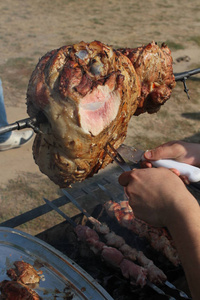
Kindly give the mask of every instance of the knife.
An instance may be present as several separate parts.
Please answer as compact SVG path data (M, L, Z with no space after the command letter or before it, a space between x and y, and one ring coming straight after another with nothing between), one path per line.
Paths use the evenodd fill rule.
M160 159L162 160L152 161L151 160L151 164L155 167L164 167L169 169L172 168L177 169L180 173L180 175L183 175L187 177L190 182L199 182L200 180L200 168L195 167L187 164L185 163L181 163L171 159ZM117 150L122 157L136 164L143 160L144 160L144 155L145 151L143 150L137 149L133 147L130 147L124 144L122 144Z

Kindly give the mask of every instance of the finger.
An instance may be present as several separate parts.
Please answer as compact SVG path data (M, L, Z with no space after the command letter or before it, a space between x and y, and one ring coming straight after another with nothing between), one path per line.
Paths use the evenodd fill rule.
M152 166L151 162L146 161L142 161L140 164L141 168L151 168Z
M180 172L176 169L170 168L172 169L168 169L171 171L176 175L187 185L191 184L190 183L190 182L187 177L188 176L180 175Z
M134 169L131 171L125 172L120 175L118 179L119 184L123 186L127 186L129 184L130 180L130 174Z
M185 184L188 185L190 184L190 182L186 176L181 175L180 177Z
M173 149L172 145L167 143L168 144L164 144L156 148L151 150L147 150L144 154L144 158L148 160L155 160L164 159L173 158L177 155L174 152L174 147Z
M180 177L180 171L176 169L172 168L168 169L171 171L176 175Z

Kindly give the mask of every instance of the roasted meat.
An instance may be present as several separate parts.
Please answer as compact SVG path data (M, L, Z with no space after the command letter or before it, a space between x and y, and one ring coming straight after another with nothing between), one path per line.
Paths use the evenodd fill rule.
M96 235L95 231L103 236L106 241L106 245L110 250L110 246L116 248L123 254L124 258L129 260L133 262L137 261L140 266L144 267L147 271L147 276L149 280L153 283L162 283L166 281L167 277L162 270L155 265L152 260L146 257L142 251L138 251L137 249L130 246L125 242L124 238L112 231L110 229L106 224L103 224L98 220L91 216L87 218L92 224L94 226L94 230L91 230L88 226L78 225L75 230L80 240L85 241L90 245L90 249L96 254L101 253L105 245L105 244L100 241L98 235ZM124 211L129 214L132 212L131 208L127 204L127 200L126 202L122 201L121 206Z
M110 200L106 202L104 206L108 215L112 218L114 218L118 221L120 225L127 228L132 231L136 234L141 237L145 237L149 241L151 245L154 249L163 253L168 259L172 263L176 266L180 265L180 259L177 251L171 238L164 228L160 228L154 227L150 225L145 222L134 217L133 211L129 205L128 201L121 201L120 203L116 202Z
M141 94L139 97L139 103L135 115L138 115L147 111L149 113L153 113L159 110L161 105L165 103L171 96L172 90L175 86L175 76L174 78L172 63L173 63L170 49L163 43L160 48L154 41L145 46L140 47L132 49L128 48L123 49L119 49L123 54L129 58L132 63L141 83Z
M23 261L15 261L14 264L15 267L8 270L7 269L7 274L11 279L15 281L19 281L23 283L24 284L30 284L37 283L40 281L40 277L41 271L36 271L32 265Z
M143 287L146 283L148 270L140 266L131 261L126 259L121 251L113 247L107 246L104 242L100 241L99 236L96 231L87 226L78 225L75 227L75 231L79 240L86 243L95 254L101 256L101 258L111 266L120 270L122 274L125 278L129 279L131 284L135 284L139 285Z
M98 170L108 165L112 160L104 149L109 142L114 148L118 148L125 139L130 118L135 114L147 111L151 112L156 111L169 97L174 86L174 76L172 72L172 61L168 47L160 48L153 43L145 47L138 48L133 60L134 51L128 50L119 51L98 41L88 43L82 42L74 45L61 47L46 54L40 59L30 78L27 93L27 112L32 117L43 116L46 121L41 123L39 127L40 131L36 136L33 146L33 156L41 171L61 187L66 187L77 181L82 181L86 178L98 172Z
M42 112L48 121L40 126L41 133L37 134L33 146L33 154L36 162L39 166L41 171L46 174L57 184L61 187L67 186L76 181L82 181L87 177L94 174L101 168L105 167L112 160L107 154L104 149L108 142L116 148L118 148L125 138L129 120L136 110L138 102L137 98L140 93L140 84L133 66L129 59L119 52L99 42L93 42L89 44L82 42L72 46L67 46L51 52L42 57L31 77L28 88L27 95L27 110L29 115L33 117Z
M5 300L39 300L41 299L39 295L33 290L31 289L27 286L21 283L16 281L11 281L5 280L0 283L0 287L1 293L0 299Z

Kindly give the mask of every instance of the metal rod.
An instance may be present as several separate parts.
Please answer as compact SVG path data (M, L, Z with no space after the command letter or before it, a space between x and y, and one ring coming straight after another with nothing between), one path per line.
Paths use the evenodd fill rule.
M175 81L183 81L183 80L188 78L189 77L194 75L200 73L200 68L195 68L197 69L194 69L187 71L179 73L174 73L175 79Z
M37 131L39 130L35 125L37 122L36 118L27 118L15 122L11 124L5 125L7 126L0 127L0 135L5 133L8 132L15 130L19 130L27 128L32 128L32 129Z
M76 206L79 210L89 218L91 216L87 213L88 212L84 210L79 203L75 200L73 196L72 196L64 189L62 189L62 191L67 198Z
M147 281L147 285L159 294L166 296L169 300L175 300L177 299L167 294L162 290L154 284L149 281Z
M53 203L47 199L45 198L42 199L46 202L47 206L48 205L54 210L58 213L65 219L74 227L78 226L77 225L74 221L63 212Z
M180 290L173 285L173 284L168 281L164 281L166 282L164 284L170 288L178 292L180 297L184 298L185 299L191 299L192 300L192 298L191 298L181 290Z

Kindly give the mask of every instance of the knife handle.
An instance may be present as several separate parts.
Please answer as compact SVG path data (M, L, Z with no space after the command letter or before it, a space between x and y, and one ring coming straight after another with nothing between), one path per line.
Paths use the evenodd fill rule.
M156 167L164 167L169 169L172 168L177 169L180 173L180 175L188 176L187 177L190 182L196 182L200 181L200 168L195 167L187 164L186 163L182 163L169 159L160 159L162 160L152 161L151 160L151 164Z

